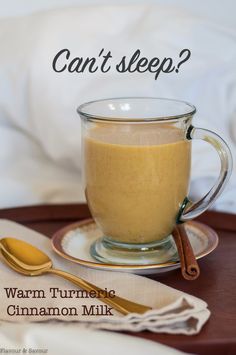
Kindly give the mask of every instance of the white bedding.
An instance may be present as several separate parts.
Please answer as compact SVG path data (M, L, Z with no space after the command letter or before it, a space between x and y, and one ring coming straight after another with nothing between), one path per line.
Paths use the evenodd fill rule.
M222 135L229 144L234 156L236 155L236 21L222 22L211 17L195 15L192 10L175 7L168 4L128 5L93 5L47 11L30 15L24 17L0 19L0 181L0 207L33 204L45 202L59 202L80 201L84 199L81 183L80 140L80 121L76 111L77 106L83 102L100 98L120 96L160 96L186 100L196 105L199 110L194 120L195 125L211 129ZM190 48L193 56L181 69L179 74L161 75L156 82L151 74L118 74L115 70L103 75L98 72L91 74L58 74L53 71L51 65L53 57L61 48L69 48L74 55L96 55L101 48L111 50L115 59L130 53L139 47L147 57L158 56L174 56L183 48ZM192 193L195 197L199 196L213 184L218 173L219 167L216 153L202 142L194 147L192 174ZM236 169L226 191L214 207L221 210L236 212Z

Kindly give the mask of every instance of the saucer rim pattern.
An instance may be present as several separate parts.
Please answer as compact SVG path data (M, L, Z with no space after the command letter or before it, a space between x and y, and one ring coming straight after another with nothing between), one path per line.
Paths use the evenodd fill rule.
M93 261L81 259L75 257L67 253L64 249L62 245L63 240L69 232L95 222L92 218L90 218L77 222L73 223L62 228L53 234L51 241L52 247L55 252L59 255L65 259L90 268L98 269L103 270L124 271L128 272L149 270L150 272L154 269L169 269L165 271L168 271L180 267L180 261L174 261L157 264L141 265L137 265L133 264L131 265L117 264L101 263L95 260ZM190 221L185 223L191 227L199 230L208 237L208 246L203 252L196 256L196 259L200 259L206 256L216 249L217 245L218 247L219 239L218 234L210 227L202 223L194 221Z

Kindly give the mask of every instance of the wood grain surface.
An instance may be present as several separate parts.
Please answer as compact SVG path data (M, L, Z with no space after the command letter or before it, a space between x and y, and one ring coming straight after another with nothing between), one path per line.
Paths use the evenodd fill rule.
M178 289L201 298L207 302L210 310L212 313L210 319L199 334L194 336L157 334L146 331L138 333L128 333L131 335L157 341L187 352L202 355L216 355L220 354L229 355L236 355L236 215L209 211L203 214L198 220L209 225L215 229L219 235L220 241L219 245L213 253L198 261L201 269L201 275L196 281L187 281L182 278L180 270L176 270L160 275L151 275L150 278L157 280ZM0 210L0 218L10 219L42 233L50 237L58 229L76 221L88 218L90 214L87 206L83 204L69 204L65 205L50 205L23 207Z

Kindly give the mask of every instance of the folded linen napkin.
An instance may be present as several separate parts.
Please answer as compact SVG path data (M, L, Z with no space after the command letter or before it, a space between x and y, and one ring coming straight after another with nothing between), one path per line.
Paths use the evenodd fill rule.
M24 349L27 351L21 353L27 354L32 353L40 354L57 355L63 354L78 355L111 355L130 354L141 355L145 354L152 355L184 355L186 353L150 340L114 332L86 328L84 324L73 323L69 322L19 323L8 323L1 324L0 331L0 341L1 349Z
M70 290L78 290L78 288L64 280L50 274L36 277L30 277L17 274L2 263L0 269L0 320L19 322L26 321L42 321L54 319L66 321L76 321L85 322L94 328L112 330L137 331L148 330L154 332L191 335L199 332L210 316L210 312L207 308L207 304L202 300L147 278L127 273L94 270L74 264L59 257L52 251L49 239L41 234L18 224L7 220L0 220L0 238L7 237L14 237L31 243L49 255L53 261L54 267L73 273L104 289L114 290L117 295L154 308L143 315L131 314L124 316L114 310L111 311L113 315L94 315L88 314L89 310L93 309L95 313L101 313L104 304L98 299L81 297L63 298L69 295ZM27 292L33 290L37 292Z

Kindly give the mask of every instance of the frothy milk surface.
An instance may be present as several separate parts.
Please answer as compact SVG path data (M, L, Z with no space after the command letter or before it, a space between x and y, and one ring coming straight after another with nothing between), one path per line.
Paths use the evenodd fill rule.
M97 223L106 236L110 237L119 242L134 243L146 243L160 240L170 234L175 224L175 220L180 207L188 192L191 162L191 142L184 139L184 132L180 129L164 124L155 123L149 124L122 124L101 123L89 130L84 139L84 150L86 195L90 210Z

